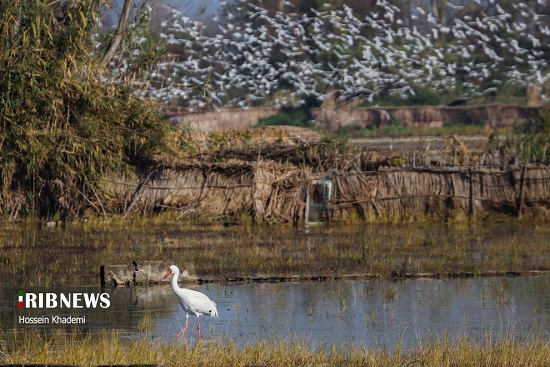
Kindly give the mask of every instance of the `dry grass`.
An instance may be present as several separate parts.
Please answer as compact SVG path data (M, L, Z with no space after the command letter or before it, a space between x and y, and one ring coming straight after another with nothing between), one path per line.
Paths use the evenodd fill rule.
M513 337L494 338L488 337L483 340L476 340L464 337L454 339L444 336L424 344L420 343L415 348L408 350L398 346L393 349L370 349L354 345L345 347L324 345L313 348L300 341L264 341L239 347L232 341L201 341L189 349L179 342L153 344L146 339L128 340L114 334L86 336L82 339L75 337L59 336L46 340L36 336L29 335L22 342L20 347L12 351L5 350L4 363L37 364L57 364L86 366L105 365L154 364L168 367L175 366L215 367L258 366L380 366L424 366L428 367L461 366L510 367L529 366L533 367L550 365L550 348L545 337L541 336L523 340L518 340Z

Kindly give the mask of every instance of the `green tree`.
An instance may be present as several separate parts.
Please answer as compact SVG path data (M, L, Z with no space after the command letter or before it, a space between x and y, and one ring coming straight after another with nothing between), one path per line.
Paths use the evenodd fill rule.
M96 23L99 0L73 1L14 0L0 2L0 17L4 20L0 24L0 106L1 114L0 145L0 215L15 217L22 214L45 215L57 212L63 215L80 215L90 211L109 212L109 197L104 180L106 176L127 172L150 164L155 153L163 149L167 125L155 108L136 97L132 90L108 80L96 57L92 56L93 46L91 35Z

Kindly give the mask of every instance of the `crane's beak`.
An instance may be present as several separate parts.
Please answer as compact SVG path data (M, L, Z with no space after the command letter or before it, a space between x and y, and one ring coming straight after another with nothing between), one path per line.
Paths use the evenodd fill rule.
M168 270L164 276L161 280L162 281L167 278L171 273L172 275L172 271L173 270L169 269Z

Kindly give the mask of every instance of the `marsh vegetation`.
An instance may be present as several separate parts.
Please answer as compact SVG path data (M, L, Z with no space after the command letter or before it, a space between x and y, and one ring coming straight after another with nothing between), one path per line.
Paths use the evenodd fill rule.
M385 367L421 365L426 367L457 366L516 367L525 366L542 367L550 364L550 349L545 336L539 336L526 340L518 340L511 337L493 341L490 337L482 340L475 340L465 337L453 341L443 336L420 345L413 350L397 347L389 349L372 350L355 346L340 347L322 346L316 349L309 348L303 342L290 340L281 342L265 341L248 345L242 348L229 341L200 342L193 349L188 349L179 342L156 345L149 344L146 339L136 340L127 340L115 335L103 335L99 334L79 338L59 336L50 340L44 339L37 335L27 335L24 348L3 355L6 363L42 363L85 366L104 365L135 365L153 364L167 366L206 366L210 367L235 366L343 366L370 366ZM53 347L61 345L65 347Z
M3 223L0 232L0 273L5 285L16 284L35 286L99 285L99 267L103 264L121 264L144 260L159 260L182 264L193 263L196 268L197 276L205 281L254 278L258 276L339 277L348 275L389 278L393 276L419 276L426 273L437 276L494 274L494 272L511 272L526 273L550 270L550 229L543 222L506 219L476 224L464 222L436 224L423 223L331 225L304 230L288 226L254 226L247 224L236 226L190 224L162 215L144 219L131 220L119 218L65 223L52 230L37 222Z

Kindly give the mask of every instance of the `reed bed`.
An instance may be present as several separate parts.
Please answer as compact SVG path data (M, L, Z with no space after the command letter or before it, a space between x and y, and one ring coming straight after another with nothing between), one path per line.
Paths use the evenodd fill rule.
M85 366L110 365L140 365L151 364L169 367L173 366L220 367L253 366L362 366L384 367L407 366L443 367L447 366L524 367L522 366L543 367L550 365L550 349L547 338L541 335L520 340L510 336L499 338L487 337L480 340L466 337L452 338L448 336L440 336L409 349L399 346L389 349L371 349L356 345L343 347L327 345L312 347L301 341L290 340L276 341L263 341L241 347L231 340L202 340L190 348L178 341L171 343L154 343L145 338L138 340L128 340L115 334L101 334L77 338L70 336L59 336L51 338L27 336L18 349L2 351L3 362L11 364L55 364Z

